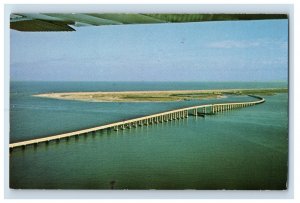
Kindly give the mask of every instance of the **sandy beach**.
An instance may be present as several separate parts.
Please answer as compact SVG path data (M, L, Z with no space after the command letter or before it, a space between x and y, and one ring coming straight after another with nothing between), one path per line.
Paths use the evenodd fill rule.
M278 93L287 92L287 89L281 88L267 88L263 89L231 89L199 90L183 90L161 91L131 91L109 92L75 92L53 93L49 93L33 95L33 96L38 97L57 99L68 100L73 100L93 102L162 102L179 101L201 99L222 98L226 96L226 94L244 95L249 94L270 95Z

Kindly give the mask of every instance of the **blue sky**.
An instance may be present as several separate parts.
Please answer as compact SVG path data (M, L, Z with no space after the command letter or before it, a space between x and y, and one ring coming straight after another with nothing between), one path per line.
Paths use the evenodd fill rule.
M11 29L11 64L10 71L12 80L59 81L287 81L288 72L288 20L261 20L259 21L236 21L166 24L131 25L88 27L76 28L77 32L19 32Z

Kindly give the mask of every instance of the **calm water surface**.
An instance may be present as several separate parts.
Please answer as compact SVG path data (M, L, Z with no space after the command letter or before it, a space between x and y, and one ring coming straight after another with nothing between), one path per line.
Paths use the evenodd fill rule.
M288 152L288 94L278 94L274 96L266 96L266 102L260 105L227 112L213 116L201 117L196 118L191 116L187 119L140 128L121 131L107 131L99 132L67 141L63 140L58 143L54 142L48 145L42 144L35 148L30 146L24 150L18 149L13 151L10 155L10 187L15 188L34 188L103 189L113 188L118 189L284 189L286 185ZM10 93L10 143L99 125L124 119L132 118L181 107L204 103L214 103L230 101L241 101L254 100L245 96L227 98L215 100L152 103L148 102L138 103L106 103L67 101L32 97L33 94L52 92L92 91L160 90L193 89L253 88L272 87L287 87L285 83L128 83L99 82L95 83L37 82L12 82Z

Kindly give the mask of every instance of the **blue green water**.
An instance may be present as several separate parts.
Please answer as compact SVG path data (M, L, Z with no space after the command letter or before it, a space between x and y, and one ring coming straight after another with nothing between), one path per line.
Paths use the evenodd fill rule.
M121 131L105 131L83 136L78 139L72 138L68 141L63 140L58 143L42 144L35 148L30 146L24 150L18 149L13 151L10 155L10 184L11 188L92 189L107 189L111 188L120 189L285 189L287 180L288 140L288 94L278 94L274 96L265 96L266 100L263 104L219 114L214 116L196 117L140 128ZM33 94L49 92L149 90L200 89L282 87L286 87L286 83L169 83L89 82L12 82L10 93L10 142L14 142L79 129L95 126L114 121L136 117L180 107L203 103L214 103L218 102L254 100L245 96L227 98L215 100L152 103L148 102L138 103L106 103L67 101L32 97Z

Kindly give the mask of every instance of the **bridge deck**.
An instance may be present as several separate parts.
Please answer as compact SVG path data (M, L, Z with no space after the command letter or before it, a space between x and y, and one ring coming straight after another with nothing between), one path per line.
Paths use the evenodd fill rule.
M249 105L253 105L257 104L262 103L266 100L265 99L257 96L248 95L250 96L259 99L258 101L244 102L225 103L215 104L210 104L202 105L187 107L159 113L132 119L130 119L123 121L116 122L99 126L82 130L79 130L71 132L55 135L49 136L42 138L34 139L26 141L17 142L15 143L9 144L9 148L11 149L17 147L41 143L42 142L48 142L53 140L57 140L82 134L88 133L111 128L132 123L162 116L180 112L198 109L199 108L209 108L221 106L229 106L227 105L236 106L245 104Z

